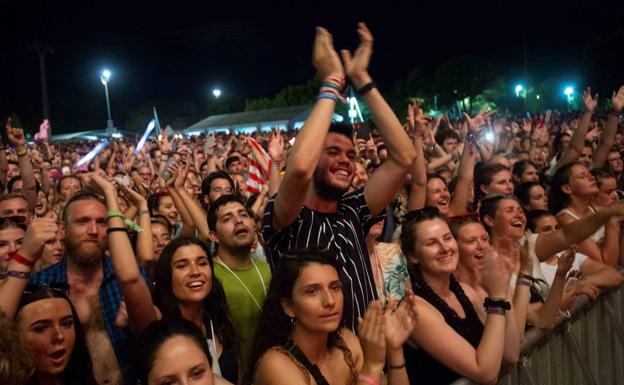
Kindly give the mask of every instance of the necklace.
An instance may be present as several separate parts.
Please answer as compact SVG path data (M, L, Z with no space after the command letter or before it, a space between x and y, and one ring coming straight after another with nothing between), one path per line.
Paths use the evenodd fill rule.
M246 291L255 304L260 311L262 307L253 295L251 291L245 283L235 274L233 270L224 263L218 255L215 260L222 266L231 274L232 274ZM266 285L258 268L252 258L251 262L255 269L260 280L262 284L263 291L266 298L267 292Z

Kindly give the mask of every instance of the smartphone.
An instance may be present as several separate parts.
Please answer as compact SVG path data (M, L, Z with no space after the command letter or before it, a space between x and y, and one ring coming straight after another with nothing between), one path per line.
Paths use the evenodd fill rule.
M169 166L173 164L175 161L173 158L173 154L177 152L179 144L180 141L176 140L173 144L166 163L162 171L160 176L166 181L167 181L172 178L173 174L168 170Z
M358 138L366 140L369 140L371 133L370 127L368 124L364 123L360 123L356 126L357 134Z

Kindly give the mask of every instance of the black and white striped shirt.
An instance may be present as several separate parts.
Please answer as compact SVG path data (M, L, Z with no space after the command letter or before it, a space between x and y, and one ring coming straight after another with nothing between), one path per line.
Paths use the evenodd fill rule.
M363 317L369 302L377 298L377 295L368 252L364 241L365 235L363 230L367 222L374 220L365 201L363 190L359 189L343 197L338 203L337 211L333 213L320 213L303 206L298 216L292 224L282 230L276 231L272 226L272 215L275 201L275 197L269 200L263 218L263 235L266 245L267 258L274 272L282 253L304 248L318 247L327 248L336 255L343 265L339 273L343 285L344 301L343 318L347 327L354 331L357 330L358 317Z

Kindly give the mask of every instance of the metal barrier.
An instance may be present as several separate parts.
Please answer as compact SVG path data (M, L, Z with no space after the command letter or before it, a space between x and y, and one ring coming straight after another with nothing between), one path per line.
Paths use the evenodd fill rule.
M535 385L574 384L609 385L624 384L624 290L622 286L615 291L603 292L597 300L592 302L584 295L579 296L570 310L570 317L559 316L553 329L546 331L534 328L527 331L523 342L521 359L518 364L504 366L498 381L498 385ZM471 385L475 383L467 379L456 380L452 385Z

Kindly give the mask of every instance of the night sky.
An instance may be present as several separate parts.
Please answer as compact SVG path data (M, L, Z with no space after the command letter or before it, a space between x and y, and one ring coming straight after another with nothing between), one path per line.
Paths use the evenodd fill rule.
M1 2L0 45L0 114L17 113L26 125L41 121L41 102L38 58L28 47L33 41L49 44L55 51L46 58L52 121L56 133L103 128L106 119L103 87L99 81L99 72L106 67L114 73L110 85L113 118L120 127L130 111L148 103L163 101L171 103L191 102L200 108L214 101L210 92L216 85L227 95L250 99L273 95L286 85L306 82L314 76L310 61L314 25L326 26L333 34L336 48L353 48L357 45L356 22L366 21L376 38L371 72L382 90L388 90L413 67L419 66L431 71L444 60L467 54L488 57L503 74L521 77L524 71L523 40L527 39L530 77L539 77L564 74L582 83L579 67L579 53L594 39L624 26L624 12L621 5L574 1L540 2L503 1L486 3L433 1L427 2L389 1L364 2L328 1L256 2L250 3L235 1L104 2L30 1Z

